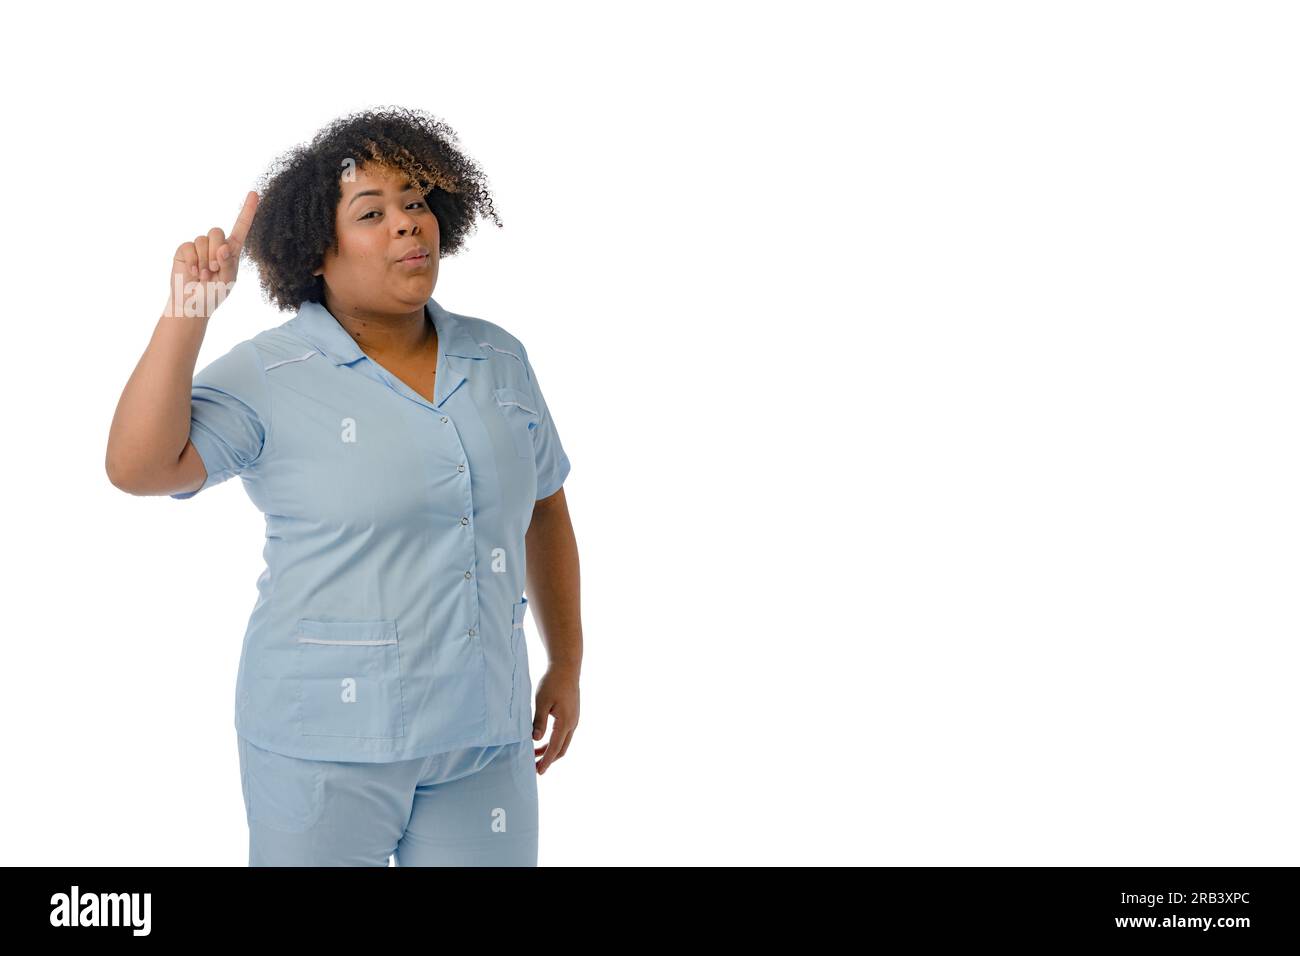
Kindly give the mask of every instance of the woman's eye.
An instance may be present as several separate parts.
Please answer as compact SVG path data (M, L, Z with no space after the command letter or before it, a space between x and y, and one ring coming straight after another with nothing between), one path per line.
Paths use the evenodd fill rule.
M371 215L379 212L379 210L372 210L359 218L362 220L368 219ZM422 207L426 204L422 201L418 200L408 204L408 206L413 205Z

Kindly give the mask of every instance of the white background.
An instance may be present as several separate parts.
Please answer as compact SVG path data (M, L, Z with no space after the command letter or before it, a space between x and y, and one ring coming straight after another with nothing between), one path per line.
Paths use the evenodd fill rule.
M102 463L113 408L161 313L174 247L217 224L225 230L270 161L340 115L379 105L417 106L445 119L489 176L504 229L485 221L460 255L443 260L434 298L451 310L491 319L526 342L573 466L565 488L581 551L584 649L581 720L568 754L541 777L541 864L1290 865L1297 864L1297 332L1299 15L1287 3L613 3L364 5L314 2L45 6L7 31L4 213L7 604L5 626L3 864L245 866L248 846L233 724L235 667L262 564L263 520L235 479L187 501L126 495L109 484ZM211 325L199 365L280 321L249 267ZM531 616L527 630L536 681L546 659Z

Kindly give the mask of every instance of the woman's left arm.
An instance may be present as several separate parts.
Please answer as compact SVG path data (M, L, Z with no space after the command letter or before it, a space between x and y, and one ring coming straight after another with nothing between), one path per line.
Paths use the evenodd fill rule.
M579 717L579 678L583 646L580 611L579 562L577 545L562 487L553 494L536 502L525 540L526 550L526 592L548 654L548 667L538 686L532 735L535 742L545 734L548 714L555 718L552 734L538 767L539 774L566 752Z

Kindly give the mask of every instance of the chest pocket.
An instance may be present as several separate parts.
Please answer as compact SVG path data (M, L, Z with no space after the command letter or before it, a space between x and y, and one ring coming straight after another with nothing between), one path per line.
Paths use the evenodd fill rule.
M534 456L532 433L538 422L539 418L532 396L524 391L508 387L501 387L493 390L498 410L505 420L518 456L531 461Z

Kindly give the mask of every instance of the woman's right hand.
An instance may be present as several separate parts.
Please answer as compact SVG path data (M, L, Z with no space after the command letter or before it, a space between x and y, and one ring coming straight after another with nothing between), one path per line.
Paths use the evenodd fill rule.
M213 227L209 232L179 246L175 254L166 314L181 317L209 317L229 293L236 279L243 244L253 221L260 198L255 191L250 190L228 240L220 227Z

